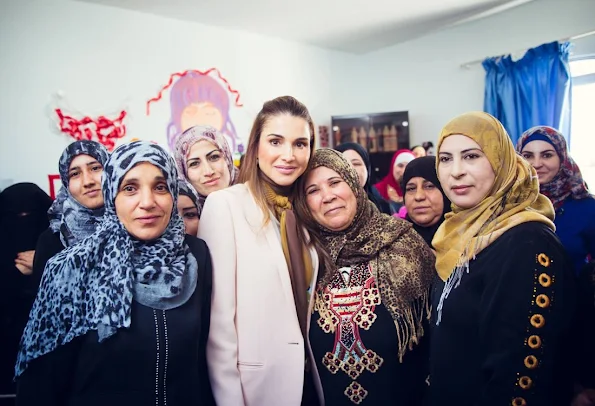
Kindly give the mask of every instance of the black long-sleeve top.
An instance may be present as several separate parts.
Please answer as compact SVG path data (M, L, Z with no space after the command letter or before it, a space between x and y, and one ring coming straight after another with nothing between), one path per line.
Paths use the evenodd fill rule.
M133 301L130 328L118 330L115 335L100 344L95 330L31 362L17 382L17 406L37 405L52 406L109 406L151 405L160 406L213 405L213 401L206 362L206 344L209 331L212 277L212 269L209 251L205 243L195 237L187 236L186 241L198 262L198 277L196 289L189 300L181 306L170 310L155 310Z

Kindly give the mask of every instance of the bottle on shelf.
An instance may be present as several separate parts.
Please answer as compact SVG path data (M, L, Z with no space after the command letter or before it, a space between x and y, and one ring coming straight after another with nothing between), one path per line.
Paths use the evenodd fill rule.
M371 149L373 143L375 144L376 148L377 151L381 151L381 147L379 137L378 139L377 133L374 127L373 126L370 128L369 137L369 145Z
M390 134L391 144L393 148L392 151L397 151L398 149L398 135L397 130L395 125L392 125L390 129Z
M373 127L372 127L370 131L369 138L369 151L370 153L374 153L379 151L378 144L378 138L376 132Z
M335 131L334 132L334 146L337 146L341 144L341 131L339 127L335 127L338 129Z
M357 143L358 135L357 129L354 127L353 126L350 136L350 142L354 142Z
M367 148L368 141L366 132L363 126L361 126L359 131L357 141L364 149L368 149Z
M392 151L392 147L390 137L390 131L388 125L384 125L382 132L383 144L384 146L383 150L386 151Z

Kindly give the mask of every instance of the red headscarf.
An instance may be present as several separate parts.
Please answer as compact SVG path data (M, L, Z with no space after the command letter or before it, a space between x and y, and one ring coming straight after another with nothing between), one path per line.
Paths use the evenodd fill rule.
M395 163L400 155L406 153L411 155L411 158L407 162L411 161L415 158L413 154L410 150L406 149L402 149L397 151L396 151L392 158L390 167L389 171L385 177L380 181L374 185L385 200L390 200L387 190L389 185L390 186L395 189L399 196L403 196L403 192L399 183L393 176L393 171Z

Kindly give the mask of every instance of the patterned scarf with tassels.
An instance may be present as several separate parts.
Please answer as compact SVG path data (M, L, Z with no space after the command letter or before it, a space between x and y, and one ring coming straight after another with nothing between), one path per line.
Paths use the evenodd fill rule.
M408 349L412 349L424 333L423 324L429 317L429 293L431 282L435 273L434 266L435 257L423 238L416 233L409 222L381 213L368 198L364 190L359 186L358 175L339 152L329 149L318 149L310 160L309 171L321 166L334 170L351 188L357 198L357 211L352 223L345 231L331 231L316 223L307 208L305 194L299 194L297 203L298 214L308 229L319 235L324 246L336 268L323 270L318 286L328 286L339 268L350 267L366 263L370 265L377 282L382 302L393 318L397 332L400 361ZM317 289L317 295L322 293L323 289ZM323 300L317 300L317 304L323 303Z

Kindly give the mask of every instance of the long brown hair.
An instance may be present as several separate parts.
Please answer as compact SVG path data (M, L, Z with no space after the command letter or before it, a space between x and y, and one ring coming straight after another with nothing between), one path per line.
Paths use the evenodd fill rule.
M263 127L271 117L285 114L304 119L308 124L310 135L310 157L312 156L315 145L315 135L314 124L307 107L292 96L282 96L266 102L258 114L253 124L248 141L247 151L243 162L240 169L240 173L238 183L248 183L248 187L258 205L262 210L265 215L265 224L268 222L269 218L266 214L268 210L273 210L274 208L270 207L265 196L265 183L263 177L264 175L259 168L257 162L260 139ZM292 186L292 193L296 188ZM291 199L294 196L287 196Z

